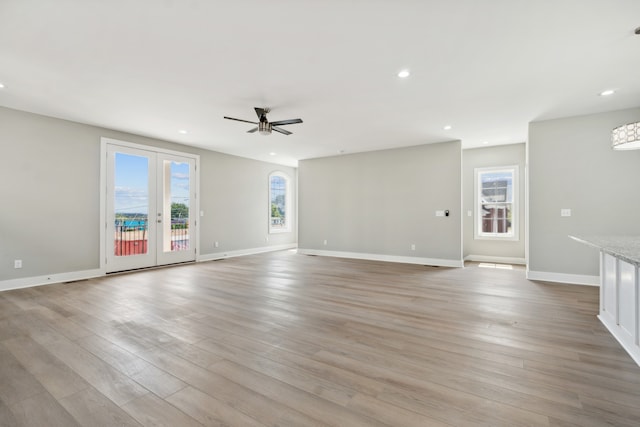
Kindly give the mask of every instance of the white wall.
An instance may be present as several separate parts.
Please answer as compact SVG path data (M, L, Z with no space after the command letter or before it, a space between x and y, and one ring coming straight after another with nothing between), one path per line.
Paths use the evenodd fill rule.
M569 239L568 235L640 235L640 222L638 214L640 210L640 151L612 151L610 142L611 130L620 125L640 120L640 107L606 113L530 123L528 147L529 177L529 278L555 278L560 281L597 282L599 271L599 258L596 250ZM561 208L572 209L572 217L560 217Z
M442 265L461 264L461 146L459 141L299 161L299 247L302 252L344 255ZM435 217L435 210L450 210L450 217ZM417 249L410 250L413 243Z
M105 137L200 155L200 208L206 213L200 220L200 256L214 258L223 254L295 244L297 239L295 222L291 233L273 234L265 241L268 231L268 175L277 169L292 176L292 193L295 194L296 169L190 147L0 107L0 201L0 289L3 281L95 270L99 268L100 138ZM23 269L13 269L14 259L23 260ZM213 248L214 241L219 241L219 248Z
M464 238L463 251L465 259L480 261L513 262L525 264L525 175L526 147L524 143L463 150L463 234ZM508 240L496 240L476 239L474 235L475 225L474 216L469 217L466 213L470 210L475 215L474 195L475 191L475 168L511 166L516 164L519 168L518 187L518 225L519 237L518 241Z

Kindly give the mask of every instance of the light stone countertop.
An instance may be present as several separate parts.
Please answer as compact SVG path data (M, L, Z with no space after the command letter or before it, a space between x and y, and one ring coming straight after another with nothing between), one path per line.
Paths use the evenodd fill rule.
M577 241L599 249L604 252L638 267L640 267L640 236L606 236L602 235L596 236L587 235L585 236L568 236Z

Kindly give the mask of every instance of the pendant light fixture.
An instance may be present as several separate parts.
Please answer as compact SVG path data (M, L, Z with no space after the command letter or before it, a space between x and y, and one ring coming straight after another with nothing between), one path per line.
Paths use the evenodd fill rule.
M640 149L640 121L638 121L614 128L612 132L612 148L615 150L627 150ZM640 35L640 26L634 30L635 35Z
M612 134L612 148L615 150L627 150L640 149L640 122L633 122L613 129Z

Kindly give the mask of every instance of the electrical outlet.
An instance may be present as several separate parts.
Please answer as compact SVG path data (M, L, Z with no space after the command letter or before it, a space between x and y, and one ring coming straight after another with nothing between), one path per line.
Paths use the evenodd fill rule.
M411 250L414 251L416 250L416 246L415 244L411 244Z
M21 269L22 267L22 260L14 260L14 268L17 269Z
M561 217L570 217L571 215L571 209L569 209L563 208L565 209L561 209L561 214L560 212Z
M323 242L323 245L327 245L327 241L326 238Z
M443 210L436 210L435 212L435 216L440 217L444 217L445 215L445 211Z
M219 247L219 242L217 241L214 242L214 247L217 248Z
M265 236L264 241L267 242L269 241L269 237L267 236Z

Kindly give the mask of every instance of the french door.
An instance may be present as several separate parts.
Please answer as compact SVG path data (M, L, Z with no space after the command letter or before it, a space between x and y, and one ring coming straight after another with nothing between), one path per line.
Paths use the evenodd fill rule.
M114 144L106 144L106 240L106 272L114 272L196 260L195 219L195 158Z

